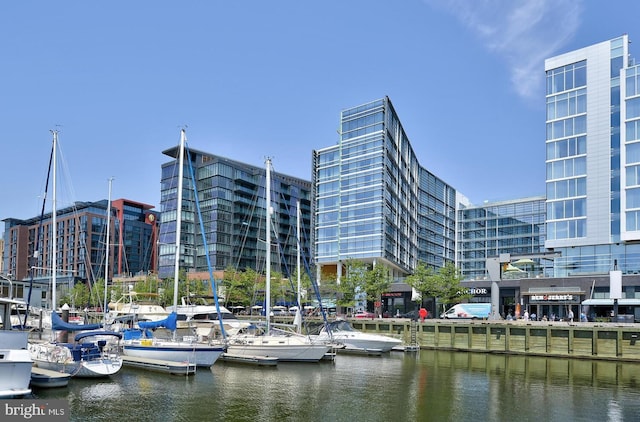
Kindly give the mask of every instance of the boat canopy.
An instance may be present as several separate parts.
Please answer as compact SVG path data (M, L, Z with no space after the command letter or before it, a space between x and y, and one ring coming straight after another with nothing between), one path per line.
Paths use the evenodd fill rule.
M174 311L168 315L165 319L154 321L139 321L138 326L142 329L167 328L172 331L175 331L177 327L177 313Z
M70 323L63 321L61 317L54 311L51 311L52 330L67 331L77 331L96 330L102 328L102 324L76 324Z
M89 331L80 333L75 336L75 341L77 342L83 339L88 337L99 336L115 336L119 338L122 338L123 334L119 332L110 331L98 330L96 331Z

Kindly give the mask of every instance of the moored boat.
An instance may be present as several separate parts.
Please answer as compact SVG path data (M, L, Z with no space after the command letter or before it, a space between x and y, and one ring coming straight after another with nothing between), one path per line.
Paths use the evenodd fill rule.
M0 298L0 305L3 325L0 330L0 398L10 398L21 397L31 392L29 385L31 374L32 361L27 349L28 337L28 331L11 330L11 308L17 305L22 306L24 302L6 298Z
M376 334L366 333L356 330L347 320L335 320L324 326L316 338L321 341L332 341L336 343L345 345L345 351L350 348L355 349L360 349L364 351L379 351L383 353L388 352L394 347L400 345L402 341L392 337Z

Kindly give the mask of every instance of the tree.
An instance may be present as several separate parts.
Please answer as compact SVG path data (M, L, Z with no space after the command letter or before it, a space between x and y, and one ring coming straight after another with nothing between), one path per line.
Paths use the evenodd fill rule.
M365 276L367 270L366 265L362 261L354 260L349 260L345 262L346 274L341 279L340 283L336 286L339 293L337 300L337 305L345 307L354 307L356 302L356 295L359 293L366 293L365 286L366 285Z
M241 305L246 307L252 305L251 301L258 277L258 273L254 270L249 268L243 271L239 271L229 266L224 272L224 277L221 283L224 288L225 296L225 305L228 304Z
M85 283L81 282L77 282L72 289L58 300L59 304L58 305L66 303L74 308L79 307L85 308L89 303L89 288Z
M414 273L406 278L405 282L417 291L424 297L433 297L438 299L440 303L447 304L458 303L470 297L465 291L461 284L463 278L458 268L452 263L447 263L436 272L433 268L427 266L420 261L414 271Z
M433 268L428 266L423 262L419 262L416 267L413 273L405 279L406 283L420 294L421 298L428 297L440 297L442 290L439 285L439 280Z
M367 301L377 303L381 302L381 296L383 292L387 291L391 283L391 279L386 268L382 264L376 265L371 268L363 262L358 260L350 260L345 263L346 273L338 287L341 296L337 301L340 306L353 307L357 301L358 295L363 295ZM379 305L374 311L380 312Z
M381 309L382 293L388 290L391 284L391 279L388 270L381 263L373 266L374 267L365 273L365 289L367 296L367 300L374 302L376 304L374 312L381 315Z
M449 262L445 266L440 268L439 272L439 276L441 279L441 285L443 286L444 290L440 297L442 303L447 304L459 303L464 300L468 299L472 296L465 292L467 291L461 284L463 277L459 269L454 264Z

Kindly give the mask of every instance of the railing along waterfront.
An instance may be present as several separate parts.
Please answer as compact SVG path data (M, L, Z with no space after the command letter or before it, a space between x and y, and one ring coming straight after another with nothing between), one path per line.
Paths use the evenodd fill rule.
M527 321L480 321L474 320L456 321L437 319L430 319L417 323L416 339L420 348L429 349L534 355L538 356L629 361L640 362L640 324ZM407 345L411 340L410 320L390 319L376 319L372 320L350 320L354 328L363 331L389 335L402 340Z

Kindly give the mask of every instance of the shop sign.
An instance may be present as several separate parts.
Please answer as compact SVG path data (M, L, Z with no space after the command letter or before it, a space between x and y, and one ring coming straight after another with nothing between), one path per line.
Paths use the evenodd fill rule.
M490 289L486 288L475 288L471 287L458 292L460 294L467 294L475 296L486 296L490 294Z
M574 299L574 295L570 294L551 294L547 295L533 295L530 297L531 301L573 301Z

